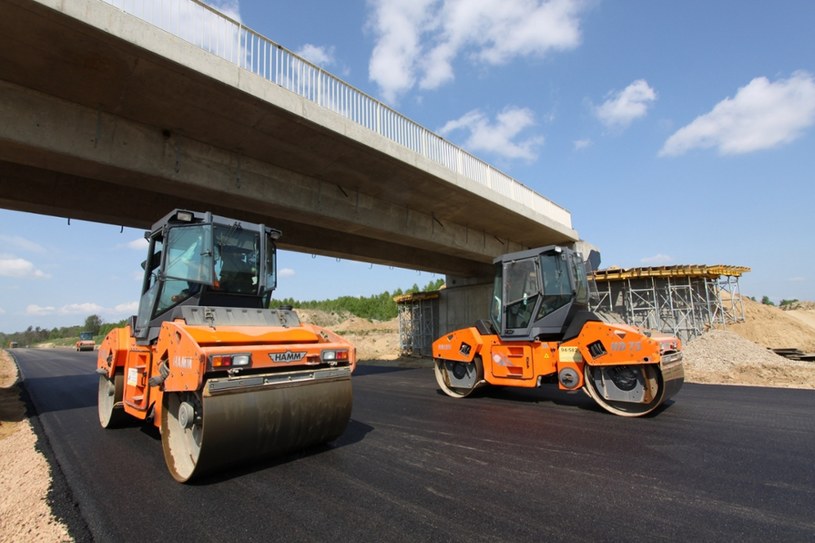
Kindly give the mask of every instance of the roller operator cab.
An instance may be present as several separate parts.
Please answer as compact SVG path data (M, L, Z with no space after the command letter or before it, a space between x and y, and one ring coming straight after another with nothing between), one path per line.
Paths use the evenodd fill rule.
M156 223L146 235L148 249L138 313L127 326L112 330L99 346L97 368L99 376L98 407L100 423L105 428L115 427L130 418L149 420L160 430L166 464L172 476L181 482L225 467L275 455L288 453L335 439L343 433L351 416L351 376L356 360L355 347L329 330L301 322L293 310L267 308L276 282L275 269L277 229L203 213L177 209Z
M553 380L561 390L572 391L583 390L605 410L617 415L633 417L651 413L681 388L684 378L680 341L676 337L621 324L605 322L589 309L589 288L583 260L579 253L565 247L549 246L508 254L495 259L495 278L489 320L478 321L474 326L446 334L433 343L436 379L440 388L449 396L462 399L484 385L535 387Z

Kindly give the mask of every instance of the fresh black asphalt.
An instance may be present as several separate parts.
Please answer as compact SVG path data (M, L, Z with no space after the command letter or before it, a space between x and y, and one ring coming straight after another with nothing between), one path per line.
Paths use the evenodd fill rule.
M138 423L115 431L100 428L96 411L95 353L18 349L13 352L23 373L39 443L57 475L50 499L79 541L487 541L815 541L815 390L803 390L686 384L677 396L654 416L629 420L604 413L585 394L564 394L551 387L534 390L490 389L476 397L456 400L439 393L431 370L360 365L354 377L354 410L347 432L334 443L287 457L228 471L186 486L173 481L164 464L159 433L151 426Z

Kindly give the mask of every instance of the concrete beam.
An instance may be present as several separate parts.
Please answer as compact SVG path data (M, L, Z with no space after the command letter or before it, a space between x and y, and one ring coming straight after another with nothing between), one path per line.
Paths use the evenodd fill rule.
M386 255L374 255L354 244L357 259L364 256L393 265L418 264L414 255L421 252L442 253L463 260L487 262L491 253L502 249L497 239L419 211L317 179L312 178L186 138L126 120L0 81L0 117L4 125L0 132L0 160L5 161L5 174L0 183L12 183L12 163L28 166L27 174L32 177L35 170L44 170L43 176L70 182L70 191L83 196L56 200L49 196L40 208L59 207L70 201L73 210L102 222L110 221L109 202L117 199L115 193L128 194L127 207L117 223L149 222L181 202L196 202L208 209L218 206L242 217L261 216L269 224L287 223L326 226L307 229L316 233L319 239L302 240L300 249L317 249L324 238L366 240L384 247ZM67 191L52 184L50 192L29 192L30 199ZM153 204L163 200L157 196L171 197L174 204L166 203L157 210ZM146 202L148 221L137 211L139 202ZM423 269L439 268L433 261L422 263ZM17 193L20 200L24 191L9 190L8 195ZM337 254L342 245L327 248ZM396 249L401 246L408 254L400 254ZM469 272L482 267L469 265ZM293 239L304 237L294 233Z

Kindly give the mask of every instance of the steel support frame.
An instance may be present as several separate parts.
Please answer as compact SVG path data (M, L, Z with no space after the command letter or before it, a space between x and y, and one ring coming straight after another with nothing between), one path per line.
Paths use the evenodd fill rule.
M424 356L432 356L432 343L435 339L437 334L437 321L436 314L438 310L438 299L424 299L401 302L397 304L398 308L399 324L400 352L405 355Z
M592 302L592 309L599 312L611 312L620 315L626 323L636 326L670 333L686 341L698 336L713 327L744 321L744 311L740 293L738 276L694 277L657 277L630 278L614 281L597 281L597 295Z

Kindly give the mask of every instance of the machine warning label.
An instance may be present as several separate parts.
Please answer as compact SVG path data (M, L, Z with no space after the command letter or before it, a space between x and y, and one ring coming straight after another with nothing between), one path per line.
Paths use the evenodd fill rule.
M269 355L273 362L289 362L298 361L305 357L306 353L305 351L294 352L292 351L288 351L281 353L270 353Z
M139 370L136 368L129 368L127 376L127 386L138 386L138 380Z
M582 356L576 346L560 346L559 349L559 360L563 362L583 362Z

